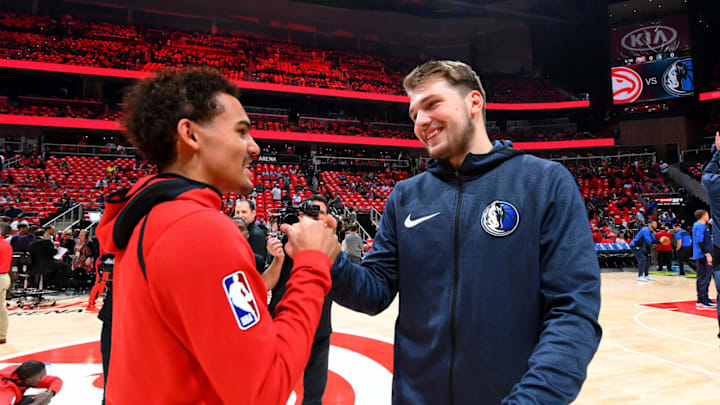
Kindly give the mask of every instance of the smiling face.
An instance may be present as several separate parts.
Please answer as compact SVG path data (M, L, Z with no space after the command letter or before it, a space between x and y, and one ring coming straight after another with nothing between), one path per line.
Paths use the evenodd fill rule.
M221 93L216 96L223 112L213 118L209 123L196 125L198 147L197 154L201 168L203 181L214 186L224 193L229 192L249 193L253 190L252 175L248 168L253 156L259 154L259 148L250 134L250 121L244 109L237 98L225 93Z
M410 100L410 117L414 122L414 134L425 146L431 158L449 161L455 168L460 165L469 151L475 134L475 127L470 109L473 96L477 96L478 92L464 92L460 88L451 86L447 80L440 76L436 76L428 79L409 92Z

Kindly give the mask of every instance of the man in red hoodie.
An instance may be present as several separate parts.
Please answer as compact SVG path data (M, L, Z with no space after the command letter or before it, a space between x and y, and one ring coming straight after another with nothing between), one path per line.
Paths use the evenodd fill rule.
M55 395L59 392L63 385L62 380L58 377L46 375L46 369L44 363L34 360L30 360L18 365L8 366L0 371L0 404L33 405L47 405ZM33 396L22 396L28 388L45 388L48 389Z
M248 166L259 149L250 134L250 121L238 99L238 88L214 70L190 69L178 71L162 71L133 85L123 100L125 136L146 158L158 166L160 174L140 179L132 188L114 193L106 201L107 208L97 230L102 250L116 254L113 275L113 304L112 345L105 397L107 404L285 404L308 359L324 298L331 285L329 270L339 251L334 220L316 221L307 218L292 226L282 226L289 240L286 251L295 263L287 291L274 320L267 310L265 286L255 267L255 259L249 244L230 218L222 213L222 192L251 193L253 186Z

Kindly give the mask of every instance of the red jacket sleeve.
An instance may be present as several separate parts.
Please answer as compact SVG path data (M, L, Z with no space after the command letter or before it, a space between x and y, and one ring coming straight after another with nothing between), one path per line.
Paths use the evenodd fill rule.
M319 322L323 301L331 285L329 270L332 264L326 254L318 251L305 251L297 254L286 294L281 302L282 309L276 319L272 319L267 308L267 295L263 280L255 269L254 256L249 245L232 221L224 217L206 213L198 213L182 219L167 229L147 254L147 267L155 270L148 273L148 281L153 301L169 327L187 349L191 351L224 403L241 404L285 404L293 387L300 378L308 359L316 328ZM223 284L229 275L240 278L240 271L251 287L253 302L257 305L259 320L244 330ZM197 229L212 229L212 234L203 234Z
M62 380L58 377L54 376L45 375L35 387L36 388L43 388L48 389L53 391L57 394L61 389L63 384Z

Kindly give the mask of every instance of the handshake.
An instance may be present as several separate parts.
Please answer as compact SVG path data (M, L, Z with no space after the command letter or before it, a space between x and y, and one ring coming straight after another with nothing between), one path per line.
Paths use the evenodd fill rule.
M329 258L331 262L335 261L341 249L336 234L337 221L333 216L327 215L320 219L316 219L306 216L301 217L299 221L291 225L287 224L281 224L281 230L288 236L288 241L284 251L292 258L299 252L305 250L318 250L324 252Z

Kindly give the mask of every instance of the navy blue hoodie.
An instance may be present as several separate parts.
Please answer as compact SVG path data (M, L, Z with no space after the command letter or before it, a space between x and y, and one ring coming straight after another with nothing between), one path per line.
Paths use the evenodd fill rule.
M720 173L718 172L720 159L720 151L714 151L712 158L705 167L701 179L701 184L706 189L710 203L711 215L713 221L712 232L713 245L720 247Z
M445 162L432 161L427 172L398 183L389 197L373 247L361 265L353 265L342 252L332 268L334 300L343 306L373 315L385 309L399 292L399 313L395 328L393 404L421 405L506 404L567 404L577 396L602 335L597 319L600 306L600 272L584 205L573 177L562 165L515 151L509 142L495 142L491 153L480 155L469 154L457 171Z

